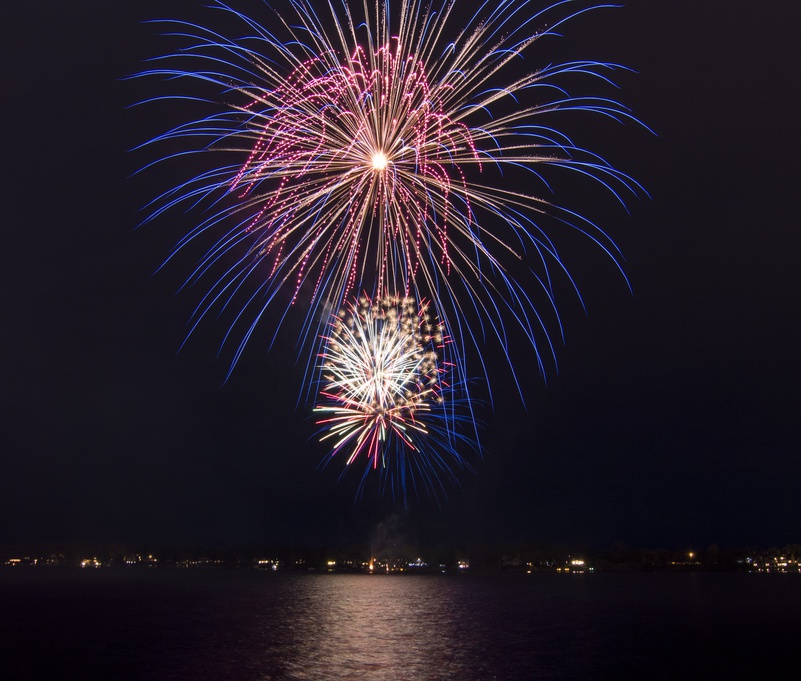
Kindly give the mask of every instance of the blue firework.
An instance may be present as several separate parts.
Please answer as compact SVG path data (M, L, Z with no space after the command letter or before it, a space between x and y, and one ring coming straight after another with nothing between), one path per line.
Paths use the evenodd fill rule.
M556 302L559 285L578 292L557 243L566 231L577 232L620 267L620 256L612 240L596 225L555 200L549 184L560 174L573 173L592 179L620 199L640 191L637 183L593 152L578 145L558 127L565 111L624 121L634 120L627 109L612 99L573 93L582 84L607 86L620 65L583 59L529 68L529 56L575 16L605 6L565 0L540 9L534 0L485 2L469 12L458 1L429 6L420 0L338 5L295 0L289 17L266 11L263 25L220 1L211 6L239 22L242 31L228 38L207 27L179 21L163 22L180 49L156 60L140 76L164 79L168 91L155 99L186 107L189 119L144 145L170 150L154 163L169 163L183 179L153 202L148 220L185 209L199 216L197 224L176 244L175 255L204 242L208 248L187 280L208 287L194 315L192 330L205 318L228 310L231 323L224 341L233 343L232 366L263 319L276 334L291 307L303 309L302 348L321 337L328 317L357 292L368 291L377 297L398 293L432 301L451 336L484 352L485 340L495 338L508 353L507 324L517 325L528 339L541 369L554 353L548 331L562 332Z

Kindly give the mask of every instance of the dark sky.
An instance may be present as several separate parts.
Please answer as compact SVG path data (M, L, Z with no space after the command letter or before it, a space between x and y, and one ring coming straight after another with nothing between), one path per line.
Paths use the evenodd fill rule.
M499 380L494 411L483 413L485 456L442 506L412 499L408 512L370 494L355 504L353 481L337 482L337 471L316 468L325 451L313 438L314 424L297 399L303 376L291 338L268 352L252 347L227 383L227 360L215 356L222 326L209 324L178 352L200 290L176 292L189 262L152 274L188 222L181 216L136 230L144 203L166 187L158 174L129 177L146 159L127 151L155 131L151 112L126 106L148 95L147 86L122 79L139 70L142 59L168 50L143 19L198 16L190 1L128 2L39 0L4 10L2 141L3 235L0 250L0 419L0 544L78 540L224 544L345 544L366 542L379 523L393 517L420 544L519 542L688 547L783 544L801 540L798 482L801 478L801 210L799 73L801 6L793 0L758 3L734 1L634 0L566 27L564 49L632 66L639 74L622 77L620 97L658 136L632 126L603 135L593 145L648 187L652 199L631 201L631 217L609 204L580 208L609 228L625 255L634 295L610 269L576 257L589 315L565 298L566 345L557 347L559 369L544 381L524 372L526 406Z

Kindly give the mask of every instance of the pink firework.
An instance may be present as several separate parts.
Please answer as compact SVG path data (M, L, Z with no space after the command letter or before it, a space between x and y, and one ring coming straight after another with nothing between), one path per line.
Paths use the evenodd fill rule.
M367 54L360 46L341 61L334 52L303 61L279 87L254 99L246 108L260 111L249 123L254 140L253 151L232 182L231 191L242 189L237 198L257 204L259 209L245 230L258 236L254 251L271 262L270 277L289 268L295 273L295 296L311 270L316 270L313 298L324 280L345 298L359 282L364 269L376 270L377 297L383 297L388 281L409 285L419 267L421 250L438 249L440 262L448 268L447 233L451 208L452 184L457 183L463 196L468 188L457 160L479 162L470 130L445 112L446 99L452 88L440 86L431 90L423 63L413 55L404 55L396 37L390 43ZM326 209L318 213L312 209L323 201ZM374 257L374 265L364 261Z

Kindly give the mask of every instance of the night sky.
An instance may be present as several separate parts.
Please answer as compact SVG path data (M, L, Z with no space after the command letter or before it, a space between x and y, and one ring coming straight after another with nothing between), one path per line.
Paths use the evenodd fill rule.
M421 545L544 542L605 547L616 543L665 548L783 544L801 541L801 291L800 48L801 5L794 0L758 4L743 1L631 0L621 9L601 11L567 26L561 48L571 55L621 62L639 72L621 76L619 96L657 135L631 125L582 139L645 185L652 197L629 201L630 216L607 199L592 204L593 192L563 200L608 228L625 255L633 296L609 263L589 248L569 258L586 298L588 315L568 293L563 297L566 343L557 345L558 371L549 366L547 381L521 366L525 407L502 371L495 388L495 408L482 410L484 458L439 507L431 499L410 500L408 510L369 491L355 503L355 479L338 480L339 466L317 469L326 449L316 441L310 410L298 402L304 373L293 338L282 337L271 351L252 346L227 382L228 356L215 356L225 325L207 324L179 351L201 289L178 290L192 263L178 261L154 273L194 216L177 215L139 229L143 204L170 185L158 172L130 177L149 157L128 151L162 128L149 109L128 106L149 95L147 83L124 80L170 46L146 19L215 17L186 0L119 2L38 0L4 9L2 140L3 210L0 285L0 545L77 541L225 545L343 545L367 542L381 523L392 523Z

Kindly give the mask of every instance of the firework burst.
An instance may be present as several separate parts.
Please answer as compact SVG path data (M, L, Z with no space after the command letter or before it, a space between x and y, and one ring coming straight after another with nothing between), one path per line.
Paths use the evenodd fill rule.
M560 279L577 292L557 245L563 232L576 231L601 248L619 268L619 256L613 242L593 223L541 196L551 193L542 172L572 171L593 179L617 196L639 190L636 182L559 131L555 118L569 110L620 120L634 120L625 108L608 98L577 96L570 91L577 81L607 85L617 65L586 60L554 64L520 74L517 63L570 18L596 7L566 0L539 11L531 0L483 2L474 13L451 1L432 7L419 0L323 6L319 14L308 0L295 0L289 13L275 16L270 29L219 1L214 6L239 22L246 32L233 39L194 24L169 22L183 49L157 61L141 75L163 77L172 88L165 98L210 107L211 113L194 118L153 139L152 144L179 145L161 160L211 153L216 161L160 197L152 208L151 219L169 210L205 205L208 214L177 246L176 253L210 237L211 244L188 281L209 280L209 290L197 309L193 329L204 317L232 307L234 320L225 338L239 338L232 366L269 307L288 310L296 300L305 312L300 345L321 337L330 311L340 309L355 291L369 291L379 300L390 291L433 301L449 335L482 350L487 338L495 338L508 356L507 321L516 323L530 342L542 370L543 356L553 355L547 330L553 323L560 330L555 291ZM191 94L176 91L176 82L192 84Z
M428 304L417 305L413 298L385 296L375 302L363 295L358 301L343 309L333 318L320 361L323 385L315 411L323 431L322 440L334 440L331 456L345 455L347 467L364 460L362 484L371 469L378 472L385 485L405 498L408 481L415 488L421 485L436 494L444 478L451 478L455 467L467 467L457 447L469 440L457 434L457 423L464 417L452 409L458 400L458 392L448 383L449 365L445 359L447 342L442 326L430 313ZM452 404L446 405L442 395L447 392Z

